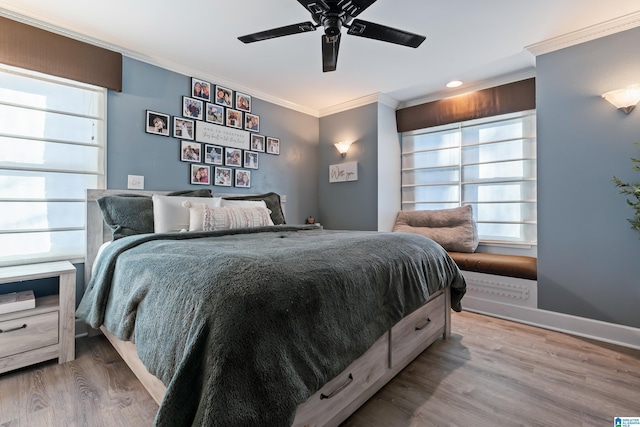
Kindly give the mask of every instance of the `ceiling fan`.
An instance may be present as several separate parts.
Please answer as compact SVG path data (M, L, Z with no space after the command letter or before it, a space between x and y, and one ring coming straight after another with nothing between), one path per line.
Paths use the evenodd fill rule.
M284 36L313 31L322 25L325 33L322 37L322 48L323 72L335 71L336 69L341 36L341 27L348 28L347 34L401 45L416 48L427 38L417 34L354 18L377 1L375 0L298 0L311 14L314 22L309 21L272 29L238 37L239 40L245 43L250 43Z

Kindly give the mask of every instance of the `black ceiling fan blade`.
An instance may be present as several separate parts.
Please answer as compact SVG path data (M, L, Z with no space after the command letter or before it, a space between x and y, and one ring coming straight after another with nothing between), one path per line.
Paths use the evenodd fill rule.
M338 6L352 17L356 17L357 16L377 1L378 0L338 0Z
M325 35L322 36L322 50L323 68L323 72L335 71L337 66L338 54L340 44L341 34L337 34L339 35L333 37L329 37Z
M250 43L284 36L307 32L316 30L317 26L308 20L307 22L300 23L281 27L259 32L243 36L237 38L244 43Z
M341 10L347 13L351 17L357 16L378 0L302 0L298 0L298 2L314 15L317 16L321 15L330 10L337 11Z
M330 9L329 5L326 1L322 0L298 0L298 2L310 12L314 15L320 15Z
M397 29L374 23L357 19L354 19L348 30L348 34L397 44L415 48L417 48L427 37Z

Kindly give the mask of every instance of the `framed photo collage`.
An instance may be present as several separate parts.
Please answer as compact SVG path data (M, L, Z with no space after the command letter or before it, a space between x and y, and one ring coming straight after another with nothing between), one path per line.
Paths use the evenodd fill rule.
M252 172L259 169L260 154L280 155L280 139L260 134L260 116L252 112L252 99L250 95L192 77L189 94L181 97L181 116L175 116L146 109L145 126L146 133L176 138L180 140L179 149L179 157L180 161L189 163L189 183L199 185L210 185L246 188L251 188ZM208 123L247 132L249 137L248 150L222 144L213 144L196 141L196 125L198 121Z

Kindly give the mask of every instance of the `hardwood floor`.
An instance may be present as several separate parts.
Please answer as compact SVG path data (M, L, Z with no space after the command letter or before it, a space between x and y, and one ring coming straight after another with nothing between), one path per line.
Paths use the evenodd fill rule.
M614 416L640 416L640 351L611 345L466 312L453 314L452 339L437 341L341 426L343 427L504 426L612 426ZM151 426L157 406L103 336L77 339L77 359L61 366L54 361L0 375L0 427L81 426Z

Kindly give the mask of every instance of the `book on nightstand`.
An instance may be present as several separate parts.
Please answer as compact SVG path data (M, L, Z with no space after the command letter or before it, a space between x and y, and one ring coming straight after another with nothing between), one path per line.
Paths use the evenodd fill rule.
M28 291L15 292L4 294L0 294L0 314L4 314L23 310L35 308L35 298L32 290L26 290Z

